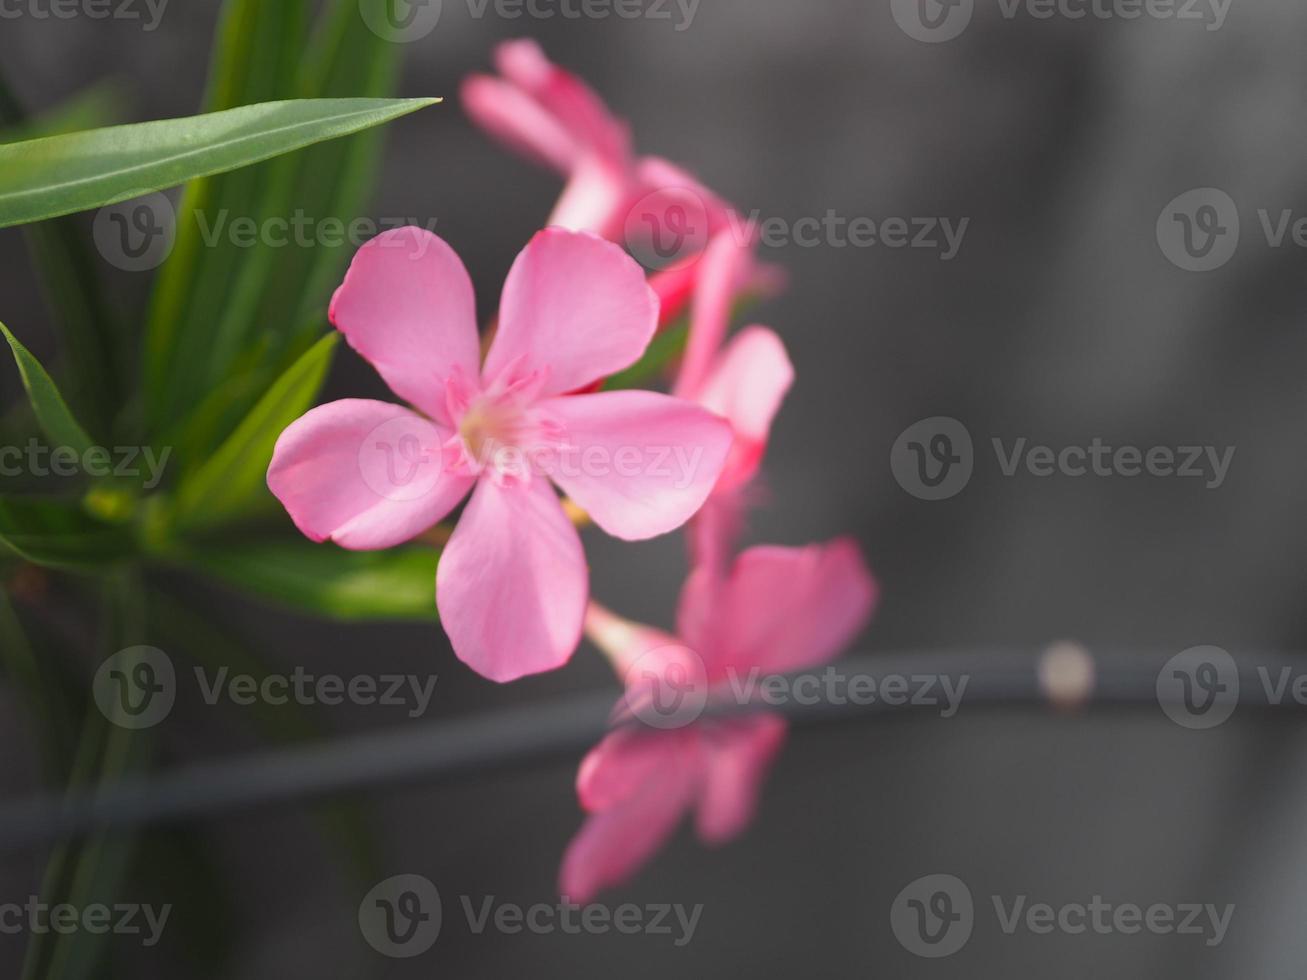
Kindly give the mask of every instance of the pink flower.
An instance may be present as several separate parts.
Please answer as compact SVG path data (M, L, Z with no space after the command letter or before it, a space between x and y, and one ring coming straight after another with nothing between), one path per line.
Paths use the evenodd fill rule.
M701 567L687 581L680 600L677 638L624 621L593 605L588 622L590 636L610 653L627 680L626 713L650 720L644 710L667 688L684 693L688 676L699 690L730 693L732 679L740 686L755 670L763 676L812 668L833 659L861 629L875 605L877 589L853 541L841 540L804 548L757 547L740 554L724 581ZM698 835L705 844L720 844L735 838L751 821L763 779L786 735L786 722L773 714L702 719L668 730L628 725L612 732L583 761L578 776L578 795L589 817L568 848L560 872L560 892L579 904L589 902L600 890L627 881L667 839L687 812L693 811Z
M379 401L344 400L316 408L288 427L278 440L267 484L305 535L356 550L385 549L410 540L438 523L471 491L471 498L440 560L435 598L456 655L483 676L502 682L565 664L579 642L588 594L588 575L579 537L550 484L551 479L609 533L628 541L650 538L678 528L701 506L721 472L730 444L729 425L705 409L669 396L644 391L572 394L638 360L656 329L658 305L637 264L613 245L592 235L555 229L539 233L516 259L504 287L496 336L482 364L471 280L458 257L443 240L418 228L383 233L360 249L330 307L331 321L395 392L423 413Z
M601 98L580 78L551 62L534 40L522 39L499 44L494 59L502 78L474 74L462 84L464 107L474 121L513 150L560 173L569 182L548 224L594 232L617 242L623 239L630 214L641 200L665 191L665 200L652 202L663 208L686 205L703 223L689 232L694 237L711 235L727 223L726 204L689 174L663 159L634 155L629 125L613 116ZM644 219L637 213L634 224Z
M742 526L748 501L747 489L760 468L774 419L794 379L794 371L781 338L771 329L757 325L744 328L722 349L735 306L750 283L754 268L751 244L724 232L714 238L702 260L693 299L687 345L673 394L694 401L729 420L735 437L729 459L708 501L691 523L692 563L721 569Z
M747 230L724 201L685 170L661 158L634 154L629 125L613 116L600 97L580 78L551 62L534 40L516 40L499 45L494 58L502 77L475 75L463 82L462 97L466 111L475 122L513 150L560 173L568 183L547 224L593 232L629 248L649 268L658 270L650 282L662 301L662 324L678 317L693 290L696 263L711 238L727 231L746 238ZM773 270L758 267L755 288L765 292L778 284Z

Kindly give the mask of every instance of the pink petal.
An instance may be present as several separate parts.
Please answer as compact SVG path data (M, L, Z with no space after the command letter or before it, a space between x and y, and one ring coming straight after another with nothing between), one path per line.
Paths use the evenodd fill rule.
M746 516L749 510L749 498L744 487L722 490L727 475L724 470L723 476L703 507L692 519L688 527L689 548L692 566L712 568L720 577L724 575L746 522Z
M560 872L560 890L563 896L578 904L587 904L603 889L624 883L655 853L672 834L691 799L696 774L682 767L671 767L653 774L640 793L620 805L589 817L566 851Z
M664 158L649 156L640 159L636 166L636 179L646 193L671 190L681 190L691 197L707 222L706 234L710 239L734 224L731 206L688 171Z
M479 345L472 283L460 259L444 240L420 228L406 227L382 233L360 248L330 306L329 318L358 353L370 362L395 393L444 425L451 425L446 409L445 380L457 369L475 379L479 363Z
M649 391L620 391L552 399L539 404L541 412L560 423L571 450L551 467L550 477L607 532L625 540L642 540L672 531L685 523L702 505L720 475L731 445L731 431L726 421L689 402Z
M751 717L719 721L703 727L702 748L704 774L696 814L696 828L701 841L711 845L722 844L736 837L750 822L755 812L762 783L772 762L785 740L788 725L779 716L757 715Z
M626 168L630 152L629 128L611 114L601 98L579 77L552 63L534 40L520 39L501 44L496 50L495 63L507 80L521 88L557 119L560 125L582 146L622 168Z
M764 327L753 326L741 331L717 360L704 382L696 400L729 421L735 434L735 442L716 492L728 492L748 482L756 473L765 451L773 420L794 380L794 370L781 340L774 332Z
M733 232L725 231L713 237L701 261L691 311L691 325L681 369L674 391L678 396L695 398L703 384L729 328L734 307L751 266L753 244L748 238L742 239Z
M756 667L769 674L796 671L825 663L838 654L860 631L874 608L878 591L855 542L848 538L803 548L755 547L739 555L725 582L718 585L701 569L687 581L681 597L678 632L689 644L730 653L727 662L709 666L747 672Z
M687 745L681 731L664 732L654 731L634 724L612 731L584 759L578 772L577 791L582 806L589 812L598 812L620 804L639 794L645 784L659 772L692 763L693 757L687 753Z
M588 605L585 620L585 634L608 657L620 679L625 683L627 674L644 658L655 651L668 650L678 645L680 641L669 634L618 616L592 600Z
M660 302L660 328L665 328L678 318L690 301L697 281L700 264L699 256L668 267L652 274L649 281Z
M499 683L558 668L567 662L579 643L588 590L588 572L579 537L547 480L535 479L528 484L499 485L489 479L481 479L442 556L437 573L437 602L443 624L458 657L480 674Z
M629 198L629 186L624 174L602 159L592 155L585 155L578 159L563 193L548 220L547 225L574 231L587 231L613 241L620 235L625 218L626 204Z
M344 400L317 407L290 425L278 438L267 479L270 490L283 504L298 528L315 542L331 538L343 547L356 550L385 549L409 540L437 523L468 493L471 480L443 471L441 447L450 433L402 406L367 400Z
M461 88L461 97L466 112L473 121L510 149L566 175L570 172L584 152L574 136L565 129L557 118L517 86L489 76L476 75L466 79Z
M483 373L486 379L495 379L511 366L520 375L538 370L545 373L541 396L570 392L629 367L640 358L653 335L658 319L657 301L638 264L615 245L591 234L554 228L539 232L516 259L504 287L498 332L487 357Z

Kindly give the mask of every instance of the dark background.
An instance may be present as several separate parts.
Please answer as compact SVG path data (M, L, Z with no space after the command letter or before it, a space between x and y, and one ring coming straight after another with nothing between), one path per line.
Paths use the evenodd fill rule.
M1004 19L995 0L979 0L971 28L949 44L923 45L898 29L886 0L705 0L688 31L664 21L474 20L461 0L448 0L439 29L409 49L401 95L445 95L446 104L393 124L372 215L429 218L466 259L487 312L514 255L549 212L559 181L493 146L460 112L457 83L487 65L496 40L528 34L593 83L634 126L640 148L684 163L739 207L785 218L946 216L971 222L957 259L915 249L798 247L764 250L792 276L791 290L753 314L785 337L799 376L777 425L766 469L770 502L753 517L751 540L789 544L856 535L883 586L883 608L857 647L861 652L987 646L1034 650L1058 638L1162 659L1193 645L1296 650L1304 645L1307 340L1303 250L1267 247L1255 210L1307 209L1306 8L1297 0L1236 0L1220 31L1176 20ZM229 880L235 920L221 924L230 977L827 976L1296 977L1307 946L1305 746L1295 726L1240 716L1213 732L1185 731L1154 710L1070 718L964 709L955 719L921 717L797 732L773 772L754 827L738 843L710 852L684 831L633 884L606 901L704 903L694 942L677 950L667 937L472 936L456 901L463 894L526 904L553 899L558 858L579 822L571 762L442 787L370 795L387 874L426 874L445 896L446 929L432 951L410 963L381 961L357 936L358 887L341 870L307 808L214 819L202 829ZM199 102L217 3L175 0L152 35L130 22L0 20L0 60L29 107L50 108L99 78L118 79L132 120L192 114ZM216 592L208 601L289 670L439 673L430 721L616 685L601 658L584 646L566 671L499 689L469 673L433 627L345 627L279 614ZM1235 903L1233 927L1217 950L1195 937L1002 935L987 900L993 893L1038 902ZM1043 443L1237 446L1232 472L1219 490L1186 479L1001 476L989 438ZM595 596L631 617L669 627L685 559L679 536L634 547L586 534ZM968 882L980 908L973 941L951 960L921 961L900 948L889 928L889 906L905 883L937 871ZM979 446L976 477L958 498L929 504L904 493L889 471L890 446L907 425L936 414L961 419ZM1180 192L1212 185L1239 202L1245 235L1235 259L1216 272L1189 274L1168 263L1154 237L1158 214ZM18 233L0 233L3 318L44 359L56 350ZM254 748L247 726L199 707L181 722L171 762ZM7 797L35 788L35 761L20 705L8 694L0 734ZM116 942L132 976L188 976L176 935L150 953ZM348 352L338 359L327 397L387 395L368 367ZM410 724L402 709L339 708L327 716L340 732ZM0 862L5 901L35 890L44 854ZM149 277L117 273L112 283L128 302L143 297ZM17 964L20 940L0 936L0 964ZM18 396L16 373L0 369L5 405Z

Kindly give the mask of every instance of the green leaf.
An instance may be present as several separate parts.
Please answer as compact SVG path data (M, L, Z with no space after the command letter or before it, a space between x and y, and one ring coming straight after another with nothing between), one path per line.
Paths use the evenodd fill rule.
M178 526L188 529L215 525L242 515L252 501L266 495L266 475L277 439L286 427L311 407L326 376L339 335L334 333L325 336L293 363L262 397L250 413L211 458L183 480L179 488L175 517Z
M189 558L187 564L240 590L280 606L340 621L436 621L435 576L439 553L431 548L413 547L380 552L350 552L331 545L316 545L304 539L199 548Z
M73 416L56 385L40 363L12 333L4 323L0 322L0 332L8 342L19 370L25 388L39 424L54 447L71 447L80 455L93 445L93 441Z
M229 358L228 322L244 320L251 301L239 282L248 266L268 247L264 241L243 249L221 232L234 221L262 221L279 216L292 189L290 167L294 155L286 155L255 166L191 182L186 188L179 208L180 220L172 252L157 278L146 329L145 362L146 421L151 434L160 435L169 424L180 428L186 423L185 414L200 392L225 388ZM315 94L301 91L297 81L307 37L307 0L267 3L262 0L226 0L214 48L205 111L216 112L247 105Z
M21 701L24 709L34 717L38 742L43 758L48 781L54 786L62 785L71 766L72 738L75 729L74 719L81 714L70 705L71 699L48 658L38 657L12 603L4 590L0 588L0 664L22 694Z
M237 169L316 143L376 126L439 101L435 99L334 99L273 102L192 117L105 128L0 146L0 228L101 207L181 184L194 178Z
M67 365L71 376L70 397L92 421L99 433L106 436L122 402L120 340L123 332L100 287L98 272L83 228L71 219L64 218L31 225L25 229L44 296L58 315ZM54 135L107 124L116 113L117 97L108 86L97 86L46 116L31 121L0 76L0 124L15 127L0 134L0 143Z
M134 835L100 831L81 840L62 843L53 851L41 885L42 900L47 904L69 904L80 909L99 904L113 905L131 868L137 840ZM115 782L128 772L145 768L153 751L148 733L133 731L125 726L111 723L94 705L88 709L69 785L76 788ZM107 936L79 930L72 933L35 935L29 944L23 970L23 979L42 977L52 980L91 980L106 953ZM121 574L107 583L107 628L97 643L105 656L140 643L143 638L143 590L135 575Z
M225 261L222 241L208 249L199 272L186 271L195 262L179 244L159 281L150 318L146 368L150 429L165 443L181 446L197 433L192 416L204 413L204 426L221 438L249 411L255 394L267 386L290 354L322 330L327 302L354 242L292 239L283 247L264 241L240 251L236 261ZM359 216L370 194L384 130L374 129L279 158L256 193L246 193L234 204L225 202L225 190L217 188L202 202L208 227L215 228L223 207L232 215L287 222L303 217L312 221L311 228L322 229L325 222L338 221L343 229ZM404 46L386 42L367 28L359 13L359 0L331 0L308 46L296 46L296 90L304 98L383 97L393 93ZM391 0L361 0L381 7ZM198 449L211 450L216 440Z
M0 552L9 552L26 561L47 567L71 570L86 570L118 562L133 556L137 549L131 534L125 527L106 524L95 520L77 506L53 499L0 498Z

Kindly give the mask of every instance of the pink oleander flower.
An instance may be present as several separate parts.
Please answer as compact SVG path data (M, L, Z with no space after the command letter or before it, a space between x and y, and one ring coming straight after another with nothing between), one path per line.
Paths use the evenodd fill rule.
M495 51L495 63L502 77L473 75L462 85L462 101L472 120L513 150L560 173L567 183L547 225L593 232L629 248L649 267L657 270L650 283L660 297L664 325L680 314L694 287L696 262L710 239L728 230L746 238L748 223L738 220L728 204L686 171L663 158L635 155L629 125L615 117L586 82L550 61L535 40L503 42ZM766 293L780 285L777 271L759 266L755 271L755 289Z
M762 676L808 669L829 662L860 632L876 603L877 587L852 540L800 548L757 547L740 554L724 579L701 567L687 581L679 603L677 637L622 620L593 604L586 624L591 638L611 655L628 688L617 716L648 719L655 728L629 724L612 732L584 759L578 774L578 796L589 817L566 851L560 873L560 892L577 903L587 903L602 889L624 883L658 850L687 812L693 812L698 836L707 845L726 843L744 830L755 811L761 783L787 732L786 721L772 713L703 718L666 730L647 710L669 690L684 695L688 685L722 697Z
M729 420L734 436L731 454L707 502L692 521L690 529L692 564L721 570L741 528L749 500L748 488L761 466L774 419L795 377L793 368L781 338L769 328L755 325L742 329L723 347L735 305L749 285L753 267L752 245L724 232L713 239L703 259L691 307L687 346L672 394L698 403Z
M722 470L732 440L728 424L697 404L647 391L574 394L639 360L654 332L659 309L638 265L614 245L590 234L555 229L539 232L518 257L504 285L497 332L482 364L471 280L459 258L443 239L415 227L383 233L359 250L330 307L330 320L397 395L417 408L355 398L316 407L281 433L269 471L267 483L304 535L355 550L388 549L426 532L472 493L438 565L436 601L455 654L478 673L501 682L562 666L579 644L588 596L588 573L579 537L550 483L555 483L605 531L624 540L641 540L669 532L684 524L702 505Z

